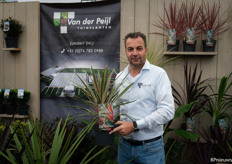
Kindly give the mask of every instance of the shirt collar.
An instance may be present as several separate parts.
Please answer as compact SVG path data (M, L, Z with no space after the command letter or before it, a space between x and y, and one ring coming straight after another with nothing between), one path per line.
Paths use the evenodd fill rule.
M149 70L151 66L150 62L146 59L145 63L142 69L143 70ZM124 70L125 73L127 74L129 71L129 66L131 65L128 65Z

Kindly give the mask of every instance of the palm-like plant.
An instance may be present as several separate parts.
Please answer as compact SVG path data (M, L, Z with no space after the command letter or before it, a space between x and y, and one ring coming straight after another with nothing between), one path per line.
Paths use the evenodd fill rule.
M75 87L79 89L83 94L86 98L84 98L76 96L74 98L79 101L87 105L90 108L79 107L81 106L75 106L75 108L83 109L85 111L90 115L94 116L99 122L101 126L102 130L106 130L108 131L112 129L113 125L113 113L114 109L120 105L122 105L130 102L119 102L117 101L133 84L133 83L128 86L122 90L118 89L124 84L125 80L122 82L117 86L115 84L113 80L112 81L114 70L114 68L112 71L108 70L106 65L101 75L99 69L96 74L92 67L91 68L91 74L86 73L89 80L87 80L83 77L82 77L77 74L76 74L80 80L82 84L80 84L74 81Z
M207 107L205 110L212 118L213 127L215 127L215 125L219 125L219 120L227 118L232 122L232 116L229 110L232 108L232 95L230 90L232 85L231 76L232 78L232 73L228 76L223 76L221 79L218 90L217 92L214 91L211 85L209 85L210 88L213 93L209 98L208 100Z

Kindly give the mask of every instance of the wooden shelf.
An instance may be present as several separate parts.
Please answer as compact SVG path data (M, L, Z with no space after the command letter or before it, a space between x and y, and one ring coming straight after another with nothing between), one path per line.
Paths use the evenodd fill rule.
M13 117L16 118L25 119L30 117L30 115L19 115L17 114ZM4 114L0 114L0 118L11 118L13 115Z
M5 51L18 52L22 51L21 50L20 48L4 48L1 50Z
M217 52L191 52L177 51L165 51L164 54L167 55L187 55L185 56L190 55L188 56L192 55L205 56L214 56L218 54Z

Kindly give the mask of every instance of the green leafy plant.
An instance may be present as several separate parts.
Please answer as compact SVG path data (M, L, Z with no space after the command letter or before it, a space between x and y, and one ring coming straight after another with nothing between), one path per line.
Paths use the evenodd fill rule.
M43 130L43 126L37 124L33 121L28 120L28 125L29 135L25 135L23 129L21 129L23 139L22 143L16 134L13 134L15 144L16 149L12 149L6 148L5 151L1 151L0 154L10 162L13 163L42 163L59 163L63 164L68 163L69 160L82 141L85 137L85 136L90 130L93 125L94 124L90 124L83 128L73 140L72 138L74 134L73 128L69 134L67 134L66 127L69 118L67 118L62 126L62 120L60 120L56 127L51 143L51 148L47 148L41 137L45 137L40 135ZM105 147L95 154L91 156L91 152L98 146L95 146L87 153L80 163L88 163L94 159L98 155L109 147ZM68 139L64 141L66 134ZM11 132L13 133L13 129L11 127Z
M3 31L4 33L6 36L14 37L18 37L21 33L22 31L22 27L21 23L17 20L11 17L5 19L1 19L0 26L1 29L3 30L4 28L4 22L9 22L10 25L9 30L10 31Z
M228 76L223 76L220 81L219 87L216 93L211 85L209 85L209 87L213 94L208 97L207 106L205 110L212 118L212 122L214 128L216 126L214 125L219 125L219 119L226 119L226 118L232 122L232 116L230 112L230 110L232 106L232 96L231 92L232 80L231 82L232 73Z
M23 99L18 99L17 104L18 105L22 106L26 106L28 102L30 99L30 91L25 90L24 93Z
M102 122L102 117L103 119L105 118L106 125L105 130L110 131L113 125L113 113L114 109L120 105L122 105L130 102L119 102L117 101L133 84L133 83L128 86L124 89L120 91L118 87L121 87L125 81L121 82L117 87L114 82L113 80L112 82L112 76L114 72L114 70L110 71L111 70L107 70L107 66L106 66L101 75L99 69L96 74L92 67L91 68L91 74L86 73L89 79L89 81L82 77L77 74L76 74L81 82L81 84L78 83L74 81L75 87L79 89L83 94L86 98L81 97L77 96L73 97L77 100L87 105L90 108L86 108L78 106L73 106L76 108L81 109L87 112L87 114L95 117L101 126L103 124L104 120ZM88 82L91 81L91 83Z
M9 98L4 98L4 104L6 105L15 106L17 103L17 92L18 94L17 89L10 89L10 91Z

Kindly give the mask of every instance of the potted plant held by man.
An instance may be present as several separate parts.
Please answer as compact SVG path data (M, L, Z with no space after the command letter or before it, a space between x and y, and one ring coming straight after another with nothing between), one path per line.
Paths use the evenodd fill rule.
M121 90L118 89L124 84L125 80L117 86L115 85L113 77L115 73L114 69L112 70L107 70L107 65L100 74L99 69L96 74L92 67L89 75L86 71L87 79L77 74L76 74L81 82L81 84L74 81L74 86L80 90L84 95L84 97L75 96L74 98L79 101L87 105L88 108L78 106L76 107L85 111L90 115L94 117L97 125L95 129L96 135L96 143L100 145L108 145L113 144L114 139L114 135L108 133L114 128L115 119L114 121L114 109L121 105L125 104L130 102L119 102L117 101L133 84L133 83Z
M18 38L22 31L22 26L19 21L11 17L4 19L1 20L0 25L1 29L2 29L4 34L5 34L6 47L9 48L17 48L18 46Z

